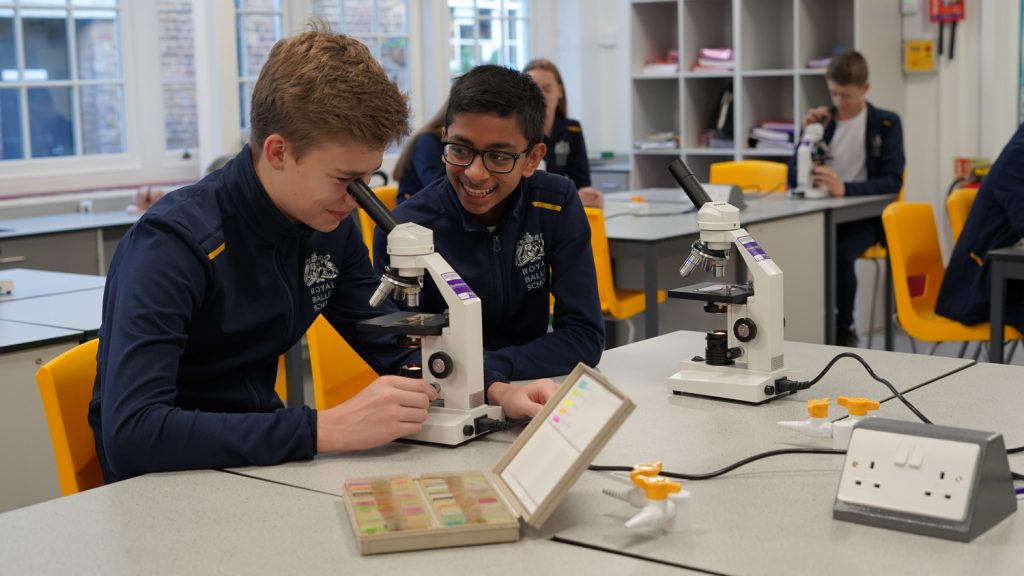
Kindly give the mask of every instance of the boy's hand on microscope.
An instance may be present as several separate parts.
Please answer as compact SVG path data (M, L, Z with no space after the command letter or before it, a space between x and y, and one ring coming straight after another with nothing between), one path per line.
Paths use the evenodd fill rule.
M515 385L504 382L493 382L488 389L489 404L501 406L507 420L516 420L534 417L558 389L558 385L553 380L544 378L521 385Z
M427 417L429 404L437 395L437 391L423 380L396 376L382 376L347 401L334 407L319 411L317 417L317 452L326 452L360 450L376 447L401 437L419 432Z
M845 196L845 184L838 176L834 170L828 166L820 165L814 168L813 184L816 186L821 186L827 189L830 196L837 197L841 197Z
M821 107L814 108L808 111L803 120L803 125L806 126L815 123L827 124L831 118L831 114L827 106L819 106Z

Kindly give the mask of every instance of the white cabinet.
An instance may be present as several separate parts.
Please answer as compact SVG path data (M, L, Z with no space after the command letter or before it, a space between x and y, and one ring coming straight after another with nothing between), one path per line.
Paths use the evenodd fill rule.
M682 156L700 180L707 180L710 164L716 162L757 158L784 161L793 153L789 150L751 148L748 144L749 129L767 120L790 120L799 124L807 108L828 104L828 94L822 69L808 69L808 61L829 56L836 49L856 48L857 0L689 0L651 1L633 0L630 4L632 108L632 137L635 143L654 133L674 132L678 137L677 146L632 150L632 188L676 186L666 168L672 158ZM732 87L732 132L711 148L705 135L712 126L725 91ZM692 70L702 48L732 48L734 67L730 70ZM663 59L671 49L678 53L678 71L668 66L645 67L647 62Z

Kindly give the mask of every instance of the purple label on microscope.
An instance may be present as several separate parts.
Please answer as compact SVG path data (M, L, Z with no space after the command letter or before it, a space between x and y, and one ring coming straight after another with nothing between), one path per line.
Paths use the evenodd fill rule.
M759 261L771 259L766 253L750 235L741 237L737 240L751 255L755 261Z
M461 300L466 301L479 299L477 296L468 285L457 273L450 272L441 274L442 279L446 282Z

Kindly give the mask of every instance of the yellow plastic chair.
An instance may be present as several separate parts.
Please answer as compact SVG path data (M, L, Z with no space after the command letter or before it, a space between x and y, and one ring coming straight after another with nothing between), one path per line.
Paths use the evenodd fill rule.
M931 205L927 203L897 202L889 205L883 212L882 218L889 249L897 314L901 326L913 338L934 343L931 354L940 343L947 341L984 342L990 339L990 325L986 323L968 326L935 314L935 305L945 271ZM1008 325L1004 332L1004 340L1019 340L1023 335ZM911 291L912 284L916 289Z
M316 410L321 410L329 408L348 400L374 381L379 376L334 329L322 316L318 316L307 332L307 340L309 350Z
M373 237L376 225L370 216L363 210L359 210L359 218L360 226L364 242L367 247L372 263L373 251ZM389 210L394 210L397 204L397 197L398 189L397 185L374 187L373 189L377 196Z
M37 372L36 377L51 436L61 493L66 496L104 485L101 468L95 448L93 432L88 422L88 405L92 398L96 369L98 339L93 339L61 354L44 365Z
M275 387L275 391L283 403L287 404L287 383L286 374L285 355L280 355L276 374Z
M710 174L709 183L714 184L729 184L738 186L745 192L785 192L787 188L788 167L785 163L761 160L745 160L713 163L710 166Z
M958 188L946 198L946 204L948 215L953 236L954 243L959 239L978 191L978 188Z
M603 210L587 207L586 212L591 231L591 245L595 264L599 296L603 314L614 319L626 321L628 328L627 342L631 343L635 336L635 327L631 317L646 311L645 293L641 290L622 290L616 288L612 274L611 260ZM665 302L667 292L659 290L657 296L658 303Z

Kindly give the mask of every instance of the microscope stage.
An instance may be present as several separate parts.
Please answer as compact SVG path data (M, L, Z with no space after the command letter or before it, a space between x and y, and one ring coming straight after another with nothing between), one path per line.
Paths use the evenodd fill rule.
M747 302L747 298L754 295L753 287L745 284L731 284L715 282L704 282L668 291L668 297L671 298L702 301L729 304L743 304Z
M396 333L414 336L438 336L442 334L442 329L449 325L448 320L444 314L425 313L406 311L400 311L364 321L360 321L357 326L359 330L374 332Z

